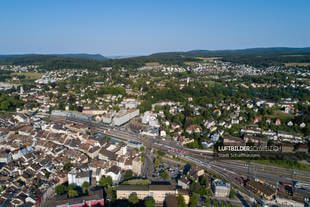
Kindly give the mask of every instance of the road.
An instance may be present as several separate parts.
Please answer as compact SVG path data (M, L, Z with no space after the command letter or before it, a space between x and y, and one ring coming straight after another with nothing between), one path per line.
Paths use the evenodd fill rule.
M151 151L152 150L146 149L145 150L145 161L143 165L142 173L141 173L143 178L144 177L151 178L153 169L153 155Z
M200 206L204 206L205 204L206 199L208 199L211 201L211 205L212 204L219 201L226 204L230 203L231 204L235 206L239 206L250 207L250 203L249 205L247 201L243 200L245 199L239 194L237 194L235 199L224 198L212 197L201 196L200 200L199 201Z

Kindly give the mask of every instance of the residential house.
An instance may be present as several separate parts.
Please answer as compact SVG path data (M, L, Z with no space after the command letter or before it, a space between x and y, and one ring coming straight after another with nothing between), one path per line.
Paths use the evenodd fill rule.
M71 184L75 184L77 186L83 186L81 185L85 182L89 182L87 183L91 184L91 171L89 169L73 168L68 174L68 183Z
M11 152L7 152L4 151L0 152L0 163L6 163L6 164L10 162L12 159L12 153Z
M197 125L191 125L187 127L186 132L190 134L195 133L200 133L201 131L201 127Z
M113 166L109 168L109 169L105 171L105 176L110 176L112 179L113 183L119 183L121 178L121 168L115 165L113 165Z
M183 188L184 189L189 189L189 185L190 183L188 179L187 179L185 175L183 175L178 179L177 184L177 185Z

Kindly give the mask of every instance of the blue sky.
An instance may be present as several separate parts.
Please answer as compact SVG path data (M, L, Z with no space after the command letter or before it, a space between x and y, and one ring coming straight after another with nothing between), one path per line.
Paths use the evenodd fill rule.
M275 47L279 46L296 47L310 47L310 0L304 0L174 0L56 0L0 0L0 54L49 53L99 53L107 56L116 55L140 55L168 51L185 51L195 49L233 49L259 47Z

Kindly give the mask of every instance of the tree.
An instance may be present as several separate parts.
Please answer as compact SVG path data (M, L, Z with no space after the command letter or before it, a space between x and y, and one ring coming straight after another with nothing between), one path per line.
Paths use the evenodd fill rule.
M204 186L208 186L209 183L208 178L207 176L200 176L199 179L199 183Z
M58 185L55 187L55 192L57 195L61 195L65 193L67 190L66 186L65 186L62 184Z
M112 178L109 176L106 177L102 176L99 181L99 184L104 187L107 186L113 185L112 184Z
M178 203L178 207L186 207L185 199L184 199L183 195L178 195L177 199Z
M190 201L189 206L192 207L196 207L198 203L199 197L197 193L193 193L191 197L190 196Z
M154 163L155 166L159 166L161 162L161 160L158 156L158 158L155 158L153 163Z
M190 191L193 192L200 194L203 194L203 189L199 182L192 182L190 186Z
M110 186L113 184L112 178L109 176L107 176L106 179L107 185Z
M165 154L165 152L159 150L158 152L157 152L159 156L164 156Z
M89 184L86 180L82 185L83 194L85 194L87 189L88 189L90 185Z
M167 180L169 176L168 172L166 170L162 170L160 173L160 176L165 180Z
M231 199L235 198L236 194L234 190L232 188L229 195L230 200Z
M254 142L252 140L248 140L248 143L247 141L246 146L255 146Z
M73 164L69 162L70 163L66 163L63 167L63 171L64 170L68 172L70 171L73 166Z
M129 200L129 204L130 203L133 205L135 205L139 203L139 198L138 200L137 194L133 193L129 196L128 202Z
M111 137L110 136L106 136L104 137L107 141L111 141Z
M234 206L230 203L228 203L227 202L226 207L232 207Z
M68 187L68 191L71 190L75 190L76 188L77 187L73 184L69 184Z
M73 198L79 196L79 193L75 190L69 190L68 192L68 196L69 198Z
M155 201L153 197L149 197L145 199L144 204L145 207L155 207Z
M109 187L105 187L104 190L104 191L109 198L112 199L113 195L113 188Z
M49 179L50 175L49 171L48 173L47 171L45 174L46 179Z
M132 170L127 170L125 173L124 178L125 180L130 178L134 175L133 174Z
M114 110L118 112L120 110L119 106L113 106L113 110Z
M211 196L212 192L210 188L206 188L204 192L205 195L207 196Z
M102 186L102 187L106 186L106 181L104 176L102 176L99 181L100 186Z
M210 207L211 206L211 202L210 198L206 198L206 199L205 203L206 207Z
M1 186L0 188L0 192L2 192L7 188L5 186Z
M144 149L144 146L141 146L140 149L140 151L144 151L145 147Z
M82 112L83 111L83 107L81 106L77 106L77 110L78 112Z

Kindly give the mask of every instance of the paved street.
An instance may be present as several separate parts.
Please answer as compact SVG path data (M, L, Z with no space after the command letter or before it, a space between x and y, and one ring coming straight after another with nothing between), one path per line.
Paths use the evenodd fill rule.
M142 175L144 177L150 178L152 176L153 164L153 155L151 151L152 150L146 149L145 150L145 161L143 166Z

